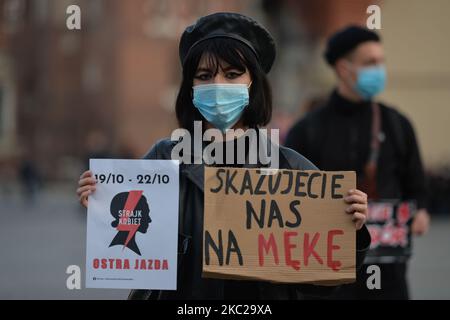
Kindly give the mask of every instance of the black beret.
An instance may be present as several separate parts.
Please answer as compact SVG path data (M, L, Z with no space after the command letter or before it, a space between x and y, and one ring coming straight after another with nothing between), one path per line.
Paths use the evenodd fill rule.
M235 39L243 43L249 47L255 55L265 73L269 72L274 62L276 51L274 40L268 31L256 21L244 15L235 13L227 13L219 12L199 18L196 23L186 28L181 37L179 47L179 53L182 67L188 56L191 49L199 43L205 40L219 37L223 37Z
M380 38L378 34L365 28L357 26L349 26L337 32L330 37L327 44L326 50L324 55L326 60L330 65L334 65L337 60L345 55L351 51L355 48L360 44L364 42L370 41L374 41L379 42Z

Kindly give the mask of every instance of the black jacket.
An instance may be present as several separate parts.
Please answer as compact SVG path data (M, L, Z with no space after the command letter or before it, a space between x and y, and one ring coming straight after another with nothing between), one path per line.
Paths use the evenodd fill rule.
M372 119L371 102L354 103L346 99L334 91L323 107L309 113L295 124L287 135L285 146L289 147L305 156L322 170L330 171L347 170L355 170L359 179L363 178L363 169L368 160L370 151ZM380 107L381 117L381 130L383 138L380 147L377 170L377 192L380 199L391 199L416 200L419 208L427 208L427 194L425 176L420 154L412 125L406 117L395 109L378 102Z
M237 281L217 279L202 278L202 249L203 227L203 198L204 164L180 164L179 232L179 246L177 291L171 291L132 290L128 299L221 299L245 297L249 299L299 299L312 296L323 296L331 293L333 287L306 285L275 284L266 282L250 281ZM280 146L279 164L281 169L318 170L311 162L293 150ZM156 143L144 158L149 159L171 159L171 151L176 143L168 139L163 139ZM363 260L370 243L370 236L365 226L357 232L357 266L361 266ZM245 167L252 167L252 165L245 165Z

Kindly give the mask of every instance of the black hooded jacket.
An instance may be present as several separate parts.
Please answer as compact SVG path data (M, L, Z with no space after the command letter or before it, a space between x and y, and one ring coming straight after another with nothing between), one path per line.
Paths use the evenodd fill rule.
M180 173L179 224L178 268L177 291L132 290L128 299L238 299L242 298L249 299L300 299L326 296L332 293L335 287L318 286L307 284L279 284L257 281L242 281L202 278L202 257L204 181L204 164L180 164ZM288 148L279 146L279 167L283 169L306 170L317 170L317 167L301 155ZM171 159L171 152L176 143L166 138L156 143L146 155L144 159ZM361 266L370 243L370 236L365 226L357 232L356 255L357 268ZM244 167L258 167L258 165L244 165Z

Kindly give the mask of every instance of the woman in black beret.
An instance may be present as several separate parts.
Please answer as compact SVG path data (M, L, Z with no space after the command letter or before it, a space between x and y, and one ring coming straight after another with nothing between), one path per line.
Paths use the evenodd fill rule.
M180 40L179 53L183 71L183 77L176 103L176 114L180 127L192 133L194 129L194 121L200 121L203 129L217 128L224 132L228 129L259 129L270 121L272 110L272 100L271 89L266 75L270 70L275 58L275 46L273 38L266 29L249 17L235 13L216 13L201 18L193 25L186 28ZM186 162L180 165L179 244L179 258L177 291L133 290L129 297L133 299L296 299L314 296L323 296L330 293L331 288L311 285L277 284L260 281L243 281L202 278L203 195L204 163L190 163ZM359 190L351 190L346 198L348 205L348 213L355 222L357 233L357 265L361 264L370 242L370 237L364 225L367 211L367 196ZM307 170L318 170L315 166L304 157L290 149L277 145L279 154L279 167L284 169ZM168 139L162 139L156 143L146 155L144 159L171 159L173 147L179 142ZM95 191L95 180L91 171L86 171L80 178L77 193L83 206L87 207L88 196ZM239 166L248 167L249 163L239 164L235 158L233 163L226 162L227 166ZM245 152L248 158L248 143ZM257 167L264 167L259 161Z

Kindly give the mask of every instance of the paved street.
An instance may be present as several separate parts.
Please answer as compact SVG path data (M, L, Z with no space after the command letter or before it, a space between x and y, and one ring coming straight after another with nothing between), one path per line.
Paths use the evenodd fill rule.
M66 268L70 265L80 265L84 276L86 223L85 211L80 208L73 194L59 190L58 192L47 192L39 197L39 201L33 204L27 204L18 196L10 196L0 195L1 210L0 239L0 269L0 299L125 299L129 290L84 289L84 279L82 279L82 290L67 290L66 285ZM431 232L426 236L415 241L415 255L411 262L409 275L412 297L416 299L450 299L450 222L450 218L436 217L433 221Z

